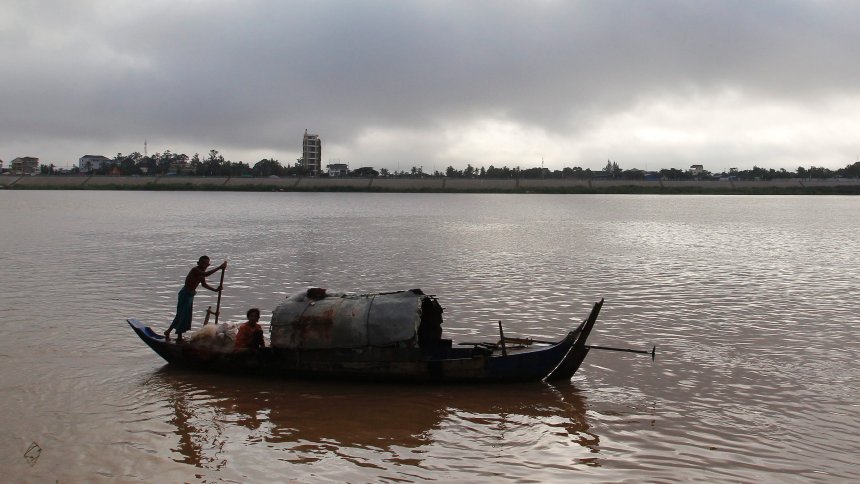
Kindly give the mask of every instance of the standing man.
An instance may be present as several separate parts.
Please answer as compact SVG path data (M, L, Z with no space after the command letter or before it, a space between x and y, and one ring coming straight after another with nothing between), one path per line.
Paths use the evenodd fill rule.
M186 277L184 286L178 293L177 311L174 319L170 326L164 333L165 339L169 342L171 330L175 330L177 334L177 341L182 343L183 337L183 333L189 330L191 326L193 305L193 301L198 284L212 291L217 292L222 291L222 285L215 289L207 283L205 278L219 270L226 270L227 262L225 261L217 267L211 270L207 270L210 264L210 258L205 255L199 258L197 265L191 269Z

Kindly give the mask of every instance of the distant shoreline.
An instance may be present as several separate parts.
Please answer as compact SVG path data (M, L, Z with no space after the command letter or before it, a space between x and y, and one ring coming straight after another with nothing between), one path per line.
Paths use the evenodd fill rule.
M303 177L265 178L230 177L138 176L64 176L39 175L35 176L0 176L0 188L16 190L140 190L165 191L341 192L457 193L531 193L564 194L736 194L860 195L860 179L783 179L764 181L727 180L713 181L688 181L597 179L532 179L528 178L506 179L425 177L421 178L325 178Z

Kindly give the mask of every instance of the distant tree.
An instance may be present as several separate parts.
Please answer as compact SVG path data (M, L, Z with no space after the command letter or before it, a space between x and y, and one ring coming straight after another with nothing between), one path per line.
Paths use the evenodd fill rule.
M641 170L637 169L632 169L628 170L621 171L621 178L629 180L643 180L645 177L645 172Z
M202 162L203 168L203 176L224 176L225 174L223 168L225 161L224 157L220 155L218 151L214 149L211 149L207 158Z
M607 163L603 169L606 175L611 178L618 178L622 176L622 171L618 164L607 159Z
M837 171L838 175L845 177L849 177L854 178L860 177L860 162L855 162L855 163L848 165L844 168Z
M831 170L823 167L817 167L811 166L808 171L810 177L820 179L833 178L835 173Z
M140 174L141 172L138 162L141 156L139 153L135 152L129 155L123 155L122 153L118 152L115 157L111 160L109 169L112 170L113 166L117 167L121 175L127 176L131 175Z
M349 173L353 176L362 177L374 177L379 175L379 172L371 167L361 167Z
M242 161L236 162L232 162L228 161L224 163L224 167L226 170L222 169L223 175L227 176L232 177L252 176L252 169L250 165Z
M141 172L138 162L141 156L139 153L135 152L128 155L124 155L118 152L115 157L111 161L111 171L113 166L118 168L120 175L126 176L140 174Z
M285 170L277 160L271 159L262 159L253 166L252 172L254 176L268 177L273 175L278 176L282 176Z
M291 176L302 177L307 175L306 170L302 167L300 163L298 163L290 167L285 168L284 172L284 176Z
M793 178L797 175L792 172L788 172L785 168L781 168L778 170L770 170L772 178L779 179L784 179Z
M707 170L704 170L696 177L700 180L717 180L718 178L711 172Z
M171 169L178 173L188 173L188 163L189 157L185 154L173 154L171 162Z
M487 170L487 177L494 178L514 178L518 176L519 168L511 169L506 166L501 168L497 168L492 165L490 165Z
M575 174L574 169L569 167L566 167L562 169L561 174L562 178L576 178Z
M155 160L150 156L145 156L147 157L142 157L138 160L137 165L140 170L152 175L158 174L156 170L157 166Z
M534 167L536 168L531 168L525 169L520 171L520 177L525 178L529 178L534 179L541 178L543 174L543 170L540 168Z
M197 176L203 175L203 164L200 159L199 154L195 153L191 158L189 162L189 169L191 173Z
M166 150L163 154L157 153L153 156L156 162L157 170L158 173L163 175L169 172L174 162L174 155L170 150Z
M659 171L661 178L668 180L690 180L694 177L691 172L674 168L669 169L662 169Z
M760 180L767 180L771 178L768 176L769 172L765 169L754 165L751 171L750 169L750 174L753 179Z
M584 170L580 167L573 167L571 168L567 167L562 170L562 177L567 178L586 179L591 178L593 174L590 169Z

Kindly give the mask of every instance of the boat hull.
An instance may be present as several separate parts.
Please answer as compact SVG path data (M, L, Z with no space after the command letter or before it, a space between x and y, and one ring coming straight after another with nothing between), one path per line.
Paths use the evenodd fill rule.
M476 345L472 347L452 347L448 339L431 348L367 347L351 349L301 349L269 348L231 352L219 351L186 343L169 342L140 321L129 318L128 323L139 337L153 350L171 365L218 372L298 378L358 379L421 382L508 382L570 379L582 363L588 351L585 342L596 320L603 300L595 304L588 318L558 342L545 346L510 348L503 352Z

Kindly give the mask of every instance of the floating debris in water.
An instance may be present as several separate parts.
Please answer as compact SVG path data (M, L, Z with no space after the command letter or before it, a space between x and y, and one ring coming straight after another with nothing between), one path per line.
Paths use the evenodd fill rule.
M40 446L36 443L32 442L24 454L24 457L27 461L30 466L34 466L40 455L42 450Z

